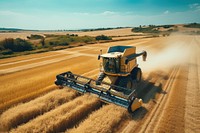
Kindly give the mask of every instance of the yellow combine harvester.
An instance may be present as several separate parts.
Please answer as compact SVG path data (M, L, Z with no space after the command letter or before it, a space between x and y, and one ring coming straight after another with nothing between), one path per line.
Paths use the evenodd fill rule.
M141 70L138 66L137 62L136 57L143 56L143 60L145 61L147 56L146 50L140 53L136 53L136 47L132 46L113 46L108 49L108 50L106 54L102 54L102 53L98 56L98 60L102 59L101 60L100 71L98 78L96 80L85 77L80 75L74 74L70 71L57 75L56 78L55 84L62 87L67 86L78 91L82 93L91 93L96 95L103 101L109 103L113 103L121 106L127 108L131 113L140 107L141 107L142 103L142 99L138 99L135 94L135 85L141 81L142 74Z

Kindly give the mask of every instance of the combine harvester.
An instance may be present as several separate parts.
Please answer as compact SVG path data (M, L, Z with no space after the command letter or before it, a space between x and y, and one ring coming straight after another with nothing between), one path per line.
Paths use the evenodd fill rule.
M81 93L91 93L96 95L103 101L107 103L113 103L120 106L124 107L128 109L128 111L132 112L141 107L142 103L142 99L137 98L135 94L136 88L135 86L141 81L142 72L137 63L136 57L143 56L143 61L145 61L147 56L146 50L140 53L136 53L136 47L130 46L113 46L108 49L108 50L106 54L102 54L102 50L101 49L101 53L98 57L98 61L99 60L101 59L100 68L100 72L98 78L95 80L90 78L75 74L69 71L58 75L57 74L55 84L59 86L64 87L66 86L76 90L80 92Z

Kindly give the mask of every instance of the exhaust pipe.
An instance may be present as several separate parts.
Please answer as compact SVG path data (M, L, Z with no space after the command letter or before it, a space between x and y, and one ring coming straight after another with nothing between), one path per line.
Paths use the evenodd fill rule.
M143 51L142 57L144 62L145 61L146 61L147 56L147 52L145 51Z

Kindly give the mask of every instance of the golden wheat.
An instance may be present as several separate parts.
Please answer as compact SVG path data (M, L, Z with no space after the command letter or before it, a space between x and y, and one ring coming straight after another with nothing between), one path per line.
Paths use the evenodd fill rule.
M83 118L92 111L99 107L100 105L100 101L96 98L92 96L85 95L80 97L79 97L70 102L67 103L49 112L44 114L29 122L23 125L18 127L18 128L11 131L12 132L54 132L58 132L64 130L69 127L70 127L75 124Z
M1 111L7 107L16 103L20 101L25 101L29 98L33 96L37 96L41 94L41 93L44 94L44 89L48 86L52 85L53 84L57 74L70 70L79 74L81 74L89 71L97 67L98 65L93 63L93 64L88 63L90 62L94 62L95 58L89 59L88 58L90 57L81 56L83 57L77 57L53 64L49 65L42 66L35 68L11 74L5 75L0 76L0 105L0 111ZM53 89L51 88L47 88L47 91ZM81 61L80 60L84 61L80 63L76 63ZM72 64L73 65L68 65L68 64ZM81 65L81 69L80 71L80 67Z
M24 104L21 104L12 108L11 108L3 113L0 117L0 124L1 122L0 129L2 130L7 131L14 127L18 126L18 125L26 122L33 118L55 108L60 105L74 98L79 95L75 91L66 89L62 89L64 90L57 90L53 91L46 95L40 97L36 99L31 101Z
M72 133L105 133L109 133L113 132L113 130L127 114L127 110L121 107L111 104L109 105L103 106L102 108L96 111L92 114L76 128L71 129L71 130L65 132Z

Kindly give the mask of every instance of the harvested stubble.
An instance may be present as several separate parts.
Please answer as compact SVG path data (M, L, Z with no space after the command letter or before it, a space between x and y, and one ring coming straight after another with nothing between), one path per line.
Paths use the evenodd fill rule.
M84 118L90 113L96 109L100 107L101 103L98 99L92 96L84 95L77 98L72 101L65 104L49 112L44 114L29 122L23 125L18 127L17 129L14 129L10 132L17 132L15 133L22 132L47 132L45 133L52 132L58 132L66 130L68 128L72 127L82 120Z
M92 114L76 128L74 128L68 131L65 132L69 133L105 133L109 133L113 132L115 128L122 120L128 116L127 111L127 110L121 107L111 104L109 105L103 106L102 108L97 111L96 111Z
M13 128L34 118L39 115L44 114L44 113L49 111L66 102L73 99L78 96L78 93L74 92L76 91L65 89L61 90L56 90L51 92L46 95L42 96L31 101L23 104L20 104L4 112L0 117L0 129L3 131L8 131L12 128Z

